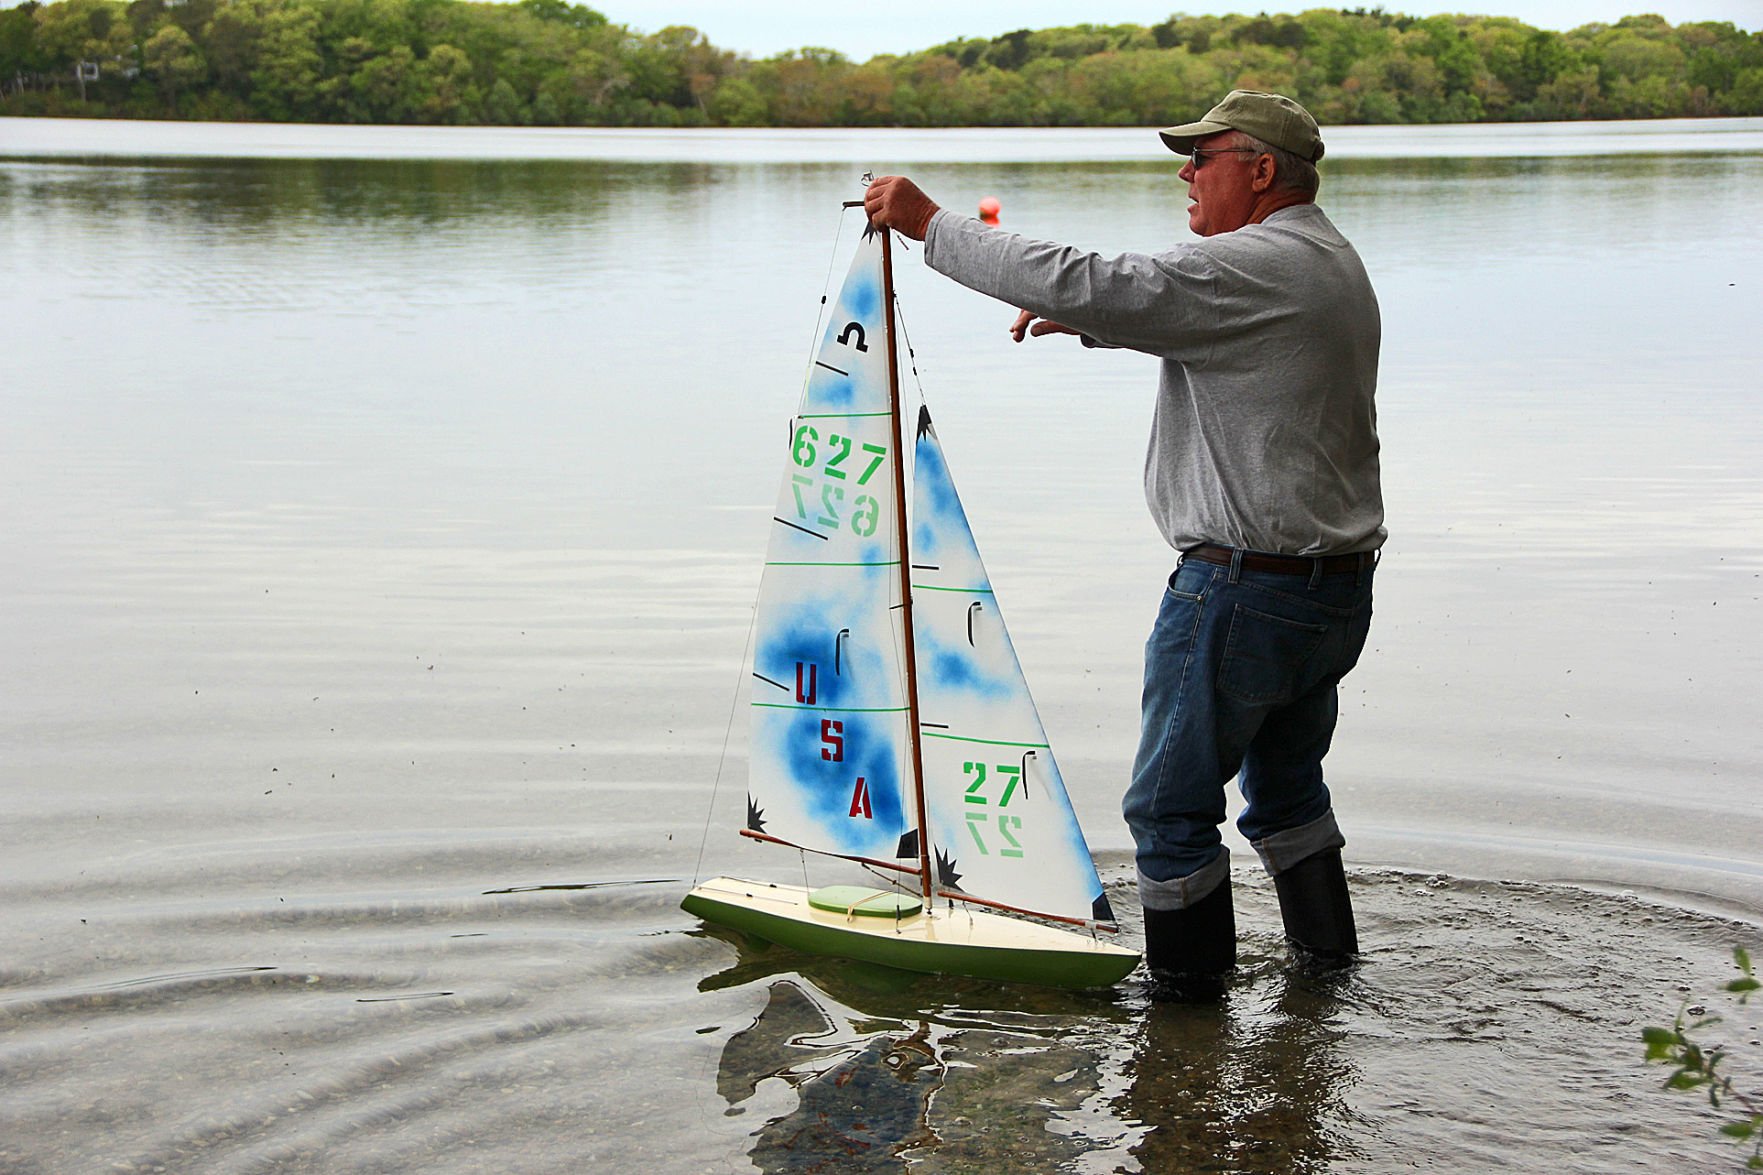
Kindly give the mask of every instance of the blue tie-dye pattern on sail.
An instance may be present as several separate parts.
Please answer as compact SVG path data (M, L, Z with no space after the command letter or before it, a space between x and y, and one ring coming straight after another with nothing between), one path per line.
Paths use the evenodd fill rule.
M806 405L817 411L851 409L856 397L858 382L848 375L843 375L820 368L815 368Z
M786 737L795 748L819 748L822 744L822 721L837 721L842 724L843 760L833 763L814 753L786 756L790 772L810 815L827 832L827 846L837 851L862 855L892 855L891 850L906 826L893 724L878 716L852 712L834 713L804 710L789 720ZM852 816L859 777L866 786L870 817Z
M867 273L860 276L853 273L842 291L841 304L851 319L866 324L879 324L881 304L879 273ZM869 340L870 346L880 340Z
M899 575L899 564L884 545L877 543L869 543L858 551L857 561L866 565L856 569L869 582Z
M874 674L880 667L873 654L838 639L838 630L817 617L774 631L755 656L756 671L785 687L787 694L756 696L755 701L803 704L823 707L872 706L879 702L875 692L865 697L865 685L874 683ZM805 696L796 694L799 687Z
M914 563L938 567L948 577L941 586L986 591L990 586L968 520L946 465L942 450L933 431L925 431L917 442L914 472L916 517L913 526Z
M1019 690L1018 680L1013 671L1009 677L983 674L981 665L970 649L941 642L924 628L915 631L919 670L931 676L937 686L953 691L959 690L991 698L1007 698Z
M885 388L867 386L877 382L858 369L869 366L870 360L883 354L879 276L871 272L860 272L854 267L826 329L816 366L812 371L805 407L814 411L839 410L879 410L885 408Z
M928 493L931 499L925 504L921 495L919 502L928 506L938 514L960 518L963 530L967 529L964 512L955 490L940 446L932 433L920 439L916 449L917 460L915 476L915 487Z
M859 855L890 856L905 825L897 747L899 724L897 713L863 713L865 709L890 710L900 705L894 665L880 652L853 635L841 640L841 617L849 618L850 600L842 597L801 598L786 624L772 628L756 651L755 671L775 684L756 683L755 701L785 708L803 706L771 728L775 755L786 771L806 813L825 833L813 840L814 847ZM838 722L842 753L836 762L821 752L831 749L822 722ZM853 816L859 777L863 780L870 814Z

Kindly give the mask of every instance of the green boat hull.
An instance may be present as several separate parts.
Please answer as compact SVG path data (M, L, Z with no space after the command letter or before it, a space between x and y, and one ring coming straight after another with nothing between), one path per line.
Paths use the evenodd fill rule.
M961 975L990 980L1077 989L1108 987L1120 981L1139 963L1139 954L1092 936L982 912L947 910L897 919L854 916L813 907L804 888L720 877L697 887L682 902L683 909L701 919L806 953L861 960L916 972Z

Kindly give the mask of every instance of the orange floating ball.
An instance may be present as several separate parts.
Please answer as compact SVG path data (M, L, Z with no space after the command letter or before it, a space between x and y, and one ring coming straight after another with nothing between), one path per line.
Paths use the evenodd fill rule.
M981 219L988 221L996 221L1001 211L1001 202L995 197L989 196L979 200L978 209Z

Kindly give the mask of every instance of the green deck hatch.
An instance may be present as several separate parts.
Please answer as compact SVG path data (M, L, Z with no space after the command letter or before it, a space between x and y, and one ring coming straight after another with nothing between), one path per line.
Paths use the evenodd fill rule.
M813 890L808 896L809 903L814 908L837 913L873 917L900 918L920 913L923 901L916 895L855 885L832 885Z

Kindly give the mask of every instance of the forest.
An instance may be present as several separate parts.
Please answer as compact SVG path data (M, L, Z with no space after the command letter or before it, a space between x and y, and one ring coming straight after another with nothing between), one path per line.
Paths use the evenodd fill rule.
M570 0L59 0L0 9L0 115L341 123L615 126L1063 126L1152 125L1193 117L1231 88L1273 89L1299 98L1326 124L1561 120L1763 114L1763 36L1721 21L1672 25L1657 15L1637 15L1559 33L1492 16L1409 17L1375 9L1315 9L1296 15L1172 16L1156 25L1087 24L965 39L859 63L831 50L809 47L761 59L720 49L690 26L641 33Z

